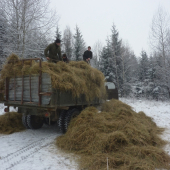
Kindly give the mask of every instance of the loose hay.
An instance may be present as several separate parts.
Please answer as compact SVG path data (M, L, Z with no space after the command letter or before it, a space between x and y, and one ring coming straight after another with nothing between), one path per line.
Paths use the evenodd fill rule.
M83 94L85 95L87 101L90 101L97 97L101 98L105 98L106 94L105 87L104 82L105 84L105 78L103 74L103 73L87 64L87 63L83 61L75 62L77 61L72 61L68 64L64 62L58 62L57 64L48 62L42 62L42 67L41 71L45 73L48 73L51 77L52 83L52 87L56 89L58 89L62 91L71 91L74 97L78 97ZM6 76L7 77L11 77L25 75L34 74L38 74L40 70L39 63L34 61L35 62L30 63L30 61L25 61L23 66L21 61L19 61L19 57L14 54L11 54L8 58L6 63L3 67L2 72L1 70L0 86L0 90L4 89L4 84Z
M84 168L90 170L106 170L106 160L108 157L109 163L109 169L128 170L153 170L156 168L165 168L170 169L170 157L163 151L161 147L167 143L157 135L162 133L163 129L156 126L156 125L151 118L147 116L142 112L137 113L132 110L131 107L117 100L112 100L102 105L102 112L99 114L97 109L93 107L89 107L82 111L80 115L76 118L71 121L70 125L66 134L57 138L56 145L66 151L72 152L78 154L80 158L79 162L80 168Z
M25 129L22 123L22 115L16 112L10 112L6 113L4 115L0 115L0 133L3 134L10 134L15 132L19 132L25 130Z

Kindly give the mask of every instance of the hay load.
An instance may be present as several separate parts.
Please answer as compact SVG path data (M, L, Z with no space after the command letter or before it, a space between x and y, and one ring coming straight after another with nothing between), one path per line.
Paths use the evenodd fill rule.
M79 155L79 162L80 168L91 170L106 170L106 165L107 159L108 157L109 169L128 170L153 170L156 168L165 168L170 169L170 157L163 151L161 147L167 143L158 136L163 132L163 129L157 127L150 117L146 116L145 113L141 112L137 113L132 110L131 107L119 101L115 100L110 101L105 103L102 107L102 111L100 114L97 109L93 107L89 107L82 111L80 115L76 118L72 120L68 129L65 135L59 137L56 142L57 146L65 150Z
M83 94L85 94L87 102L88 101L90 101L97 97L101 98L105 97L106 92L105 90L104 81L105 83L105 78L103 74L98 70L94 68L93 68L85 62L83 61L75 62L77 61L71 61L70 63L58 62L57 64L53 63L46 62L42 62L42 68L39 67L39 63L34 61L35 62L30 63L30 61L25 61L23 65L22 63L23 62L19 60L19 57L14 54L13 54L8 57L6 64L3 67L2 72L1 70L0 87L1 91L4 87L5 78L7 77L11 77L25 75L34 74L38 74L40 70L44 73L48 73L51 77L52 81L52 87L56 89L58 89L62 91L70 91L74 97L78 97Z
M0 115L0 134L10 134L15 132L19 132L25 130L25 128L22 123L22 115L16 112L9 112L7 113L3 114L5 115Z

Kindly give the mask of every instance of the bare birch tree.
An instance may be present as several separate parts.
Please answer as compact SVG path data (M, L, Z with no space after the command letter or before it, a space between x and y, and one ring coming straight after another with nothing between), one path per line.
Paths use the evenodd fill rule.
M92 61L91 59L91 64L94 68L98 68L99 70L99 60L102 52L103 46L102 42L98 40L99 41L96 41L92 48L93 56Z
M8 38L10 43L11 43L9 47L9 52L14 52L21 56L22 57L27 57L30 50L40 51L43 49L30 49L30 44L34 44L34 48L39 46L39 42L40 42L42 37L43 41L45 36L48 37L52 28L56 27L57 22L58 18L55 11L53 13L49 8L49 1L47 0L1 0L0 3L0 8L5 12L9 26L9 31ZM31 38L33 34L36 34L38 38L36 42L34 38L33 42L30 38Z
M159 7L157 12L154 16L152 22L150 37L150 43L152 48L160 57L162 61L162 64L160 68L159 66L159 72L161 72L162 76L162 80L159 81L162 83L164 83L164 87L165 85L170 95L170 81L169 77L170 71L169 66L170 68L170 54L169 50L170 42L169 43L170 37L170 18L167 12L165 11L160 7Z
M161 53L162 56L164 60L164 66L166 61L168 49L169 48L170 28L170 18L166 11L165 11L160 7L159 6L157 13L153 16L151 29L150 38L150 42L152 49L153 49L157 52Z

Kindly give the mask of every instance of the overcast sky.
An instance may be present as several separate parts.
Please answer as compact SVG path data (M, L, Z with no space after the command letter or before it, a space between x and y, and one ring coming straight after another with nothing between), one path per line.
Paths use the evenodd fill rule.
M87 45L93 46L95 42L100 41L105 45L107 37L111 34L111 28L114 22L119 33L119 37L124 41L129 43L129 45L136 55L139 56L142 49L146 50L149 54L149 44L148 40L150 28L153 16L157 11L159 6L163 7L166 11L170 10L170 0L51 0L51 4L53 8L55 8L57 12L60 17L59 24L60 29L62 34L67 25L69 25L74 35L76 24L77 24L80 30Z

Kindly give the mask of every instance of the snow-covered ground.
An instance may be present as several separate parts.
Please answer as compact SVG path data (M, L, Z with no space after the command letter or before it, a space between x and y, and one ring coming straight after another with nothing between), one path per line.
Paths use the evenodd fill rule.
M44 125L42 129L36 130L28 130L21 132L16 133L9 135L4 135L0 134L0 170L59 170L78 170L77 166L74 160L74 156L69 154L64 153L58 149L55 145L55 138L61 135L58 131L56 126L46 126ZM170 102L161 102L131 99L122 98L120 100L132 106L136 112L143 111L149 116L156 122L158 126L166 128L165 132L162 136L163 139L170 141ZM168 144L164 149L170 154L170 145ZM4 107L1 103L0 108L0 114L3 114Z
M62 153L59 149L56 148L55 142L57 137L61 135L61 132L60 134L56 125L52 126L50 126L44 125L41 129L37 130L31 130L29 129L25 131L16 133L9 135L4 135L0 134L0 170L75 170L77 166L74 160L74 156L69 154ZM0 114L3 114L4 107L1 103L0 106ZM14 111L16 110L12 108L10 111Z

